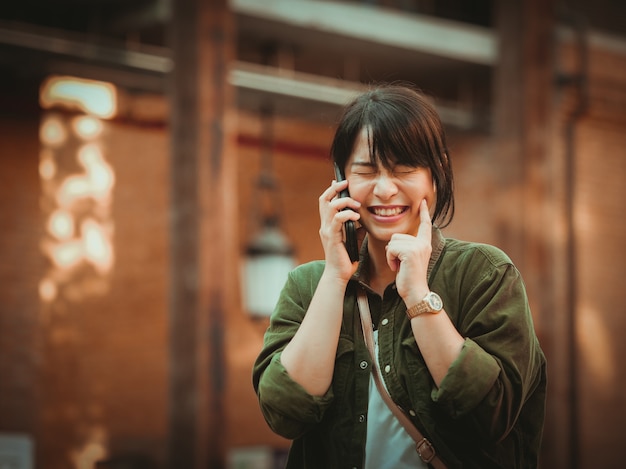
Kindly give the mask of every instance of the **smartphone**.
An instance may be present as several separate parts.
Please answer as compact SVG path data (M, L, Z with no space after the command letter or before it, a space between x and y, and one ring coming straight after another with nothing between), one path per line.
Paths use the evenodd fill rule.
M344 243L350 259L353 262L358 261L359 257L358 245L355 222L353 220L349 220L344 223ZM339 182L345 180L345 176L337 164L334 164L335 174L336 180ZM349 192L347 188L340 192L339 196L340 198L349 196ZM347 208L344 210L352 210Z

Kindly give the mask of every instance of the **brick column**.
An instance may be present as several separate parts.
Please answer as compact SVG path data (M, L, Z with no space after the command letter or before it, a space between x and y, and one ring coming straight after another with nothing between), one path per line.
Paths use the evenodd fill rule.
M494 133L497 143L494 163L498 168L499 187L511 196L501 198L504 204L499 209L501 244L512 257L525 279L538 335L549 362L548 403L540 467L574 467L576 430L571 412L571 397L568 393L570 366L568 324L569 306L567 301L569 260L563 231L568 216L566 208L566 162L559 146L560 136L557 130L556 64L555 59L556 19L555 2L535 0L523 1L498 2L495 7L500 49L498 64L495 69L494 92Z
M225 466L225 426L227 422L222 397L225 381L224 330L224 314L232 287L231 282L237 262L232 246L236 197L234 133L231 123L233 92L227 82L228 67L234 55L234 22L226 0L180 0L172 3L171 44L175 66L171 79L172 138L171 157L171 225L170 344L170 418L168 444L170 468L219 468Z

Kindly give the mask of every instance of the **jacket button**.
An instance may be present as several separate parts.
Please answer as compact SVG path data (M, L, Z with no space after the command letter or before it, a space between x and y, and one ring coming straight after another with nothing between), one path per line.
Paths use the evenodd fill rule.
M364 370L365 369L369 366L368 365L367 361L361 361L360 364L360 368Z
M359 422L361 423L365 422L365 415L361 414L360 416L359 414Z
M387 318L384 318L381 322L382 325L387 325L389 321Z
M388 373L389 373L391 369L390 365L386 365L384 369L385 372Z

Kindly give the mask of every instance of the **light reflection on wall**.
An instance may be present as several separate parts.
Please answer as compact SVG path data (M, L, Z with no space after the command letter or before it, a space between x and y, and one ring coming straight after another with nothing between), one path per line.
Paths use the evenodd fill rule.
M73 450L70 456L76 469L93 469L99 461L105 459L108 455L106 449L108 445L108 435L106 429L100 426L95 426L86 430L86 440L83 446L79 449Z
M109 83L66 76L52 76L45 81L40 91L40 102L44 108L50 108L59 105L66 109L78 110L92 116L107 119L114 117L117 110L117 95L115 86Z
M102 120L115 116L117 102L115 87L111 84L68 77L52 77L45 81L40 90L40 103L44 110L40 126L40 153L39 172L42 191L41 203L45 230L40 245L43 253L50 261L49 267L39 284L39 294L42 305L42 323L49 326L49 343L57 349L57 360L66 355L71 360L75 351L74 344L80 340L80 330L68 320L68 311L85 314L83 303L87 300L107 293L115 258L113 241L114 227L111 211L115 181L115 172L107 160L104 144L107 123ZM70 451L74 469L94 467L94 462L106 456L108 449L106 430L99 426L99 422L86 409L71 419L77 429L89 426L98 430L74 435L82 441L81 446ZM67 395L65 399L78 409L82 408L77 396ZM51 404L55 409L63 406L63 402L55 400Z
M576 325L577 336L576 340L580 350L579 354L585 367L593 377L594 387L594 392L601 394L605 393L609 394L615 389L615 385L619 380L616 373L619 369L618 360L614 350L614 344L612 338L614 333L607 321L606 317L598 306L590 304L586 299L586 290L594 286L585 285L584 291L580 292L579 306L577 310ZM581 238L594 240L598 238L596 214L591 211L589 206L583 204L576 207L576 232Z
M609 391L613 389L616 381L615 371L619 368L616 364L611 346L611 333L601 319L602 317L599 311L588 305L583 305L580 309L580 313L578 329L579 333L577 338L581 349L581 355L584 359L585 363L597 384L597 392Z
M85 266L92 267L91 275L86 276L83 268L80 277L84 295L106 291L106 275L114 265L113 234L113 223L110 216L113 189L115 184L115 173L106 160L101 139L105 126L101 116L112 117L115 112L115 89L111 84L66 77L52 77L43 84L40 99L42 106L49 109L43 116L40 130L41 148L39 169L43 192L43 209L47 216L46 235L41 244L43 252L51 261L51 271L41 280L40 293L43 302L53 302L64 286L71 286L74 297L79 296L76 286L78 279L77 270ZM74 111L78 109L87 114L72 115L55 112L53 108L68 108Z

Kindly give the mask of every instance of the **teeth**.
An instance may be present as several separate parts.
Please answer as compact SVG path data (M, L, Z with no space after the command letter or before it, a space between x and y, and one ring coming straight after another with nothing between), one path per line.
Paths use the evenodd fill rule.
M399 214L403 212L403 208L399 207L394 207L396 208L374 208L373 211L376 215L381 216L394 216Z

